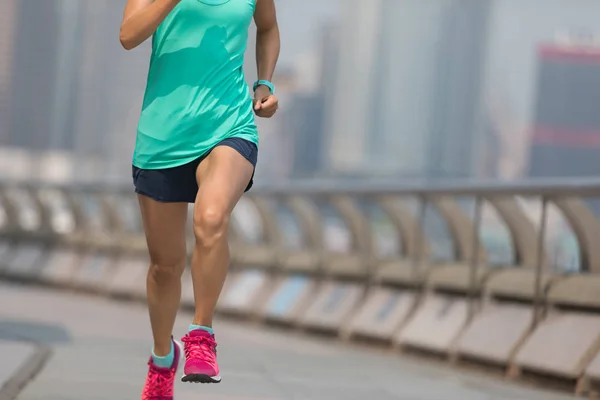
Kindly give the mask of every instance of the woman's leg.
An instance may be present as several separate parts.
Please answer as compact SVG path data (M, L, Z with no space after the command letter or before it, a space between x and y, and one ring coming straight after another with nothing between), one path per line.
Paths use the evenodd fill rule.
M234 149L227 146L219 146L212 151L206 159L201 162L197 170L197 178L199 189L195 202L193 223L196 240L192 261L192 272L195 300L195 313L193 324L205 327L212 327L213 314L226 277L230 259L228 241L228 228L230 216L235 206L244 192L253 174L254 166Z
M185 231L188 203L161 203L144 196L138 195L149 252L150 262L147 278L147 299L154 342L153 357L164 357L170 355L172 348L172 332L180 302L181 292L181 277L186 265L186 235Z

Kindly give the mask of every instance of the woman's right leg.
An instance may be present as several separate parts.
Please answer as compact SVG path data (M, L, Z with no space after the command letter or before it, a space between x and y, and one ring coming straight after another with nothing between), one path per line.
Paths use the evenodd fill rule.
M185 268L187 259L186 246L186 235L185 231L188 207L188 203L161 203L142 195L138 195L139 201L148 247L150 259L150 264L147 277L147 299L154 342L153 357L167 357L172 351L172 332L180 302L181 292L181 278Z
M142 195L138 195L144 228L146 236L150 259L150 264L147 276L147 299L154 342L148 373L142 394L141 400L153 400L157 399L174 400L174 391L175 375L177 371L181 351L179 347L172 339L172 332L180 302L181 292L181 277L185 268L187 259L185 233L188 203L161 203Z

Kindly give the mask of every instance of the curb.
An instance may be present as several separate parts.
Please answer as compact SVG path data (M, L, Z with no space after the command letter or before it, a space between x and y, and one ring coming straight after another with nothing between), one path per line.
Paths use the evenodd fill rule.
M52 351L50 347L40 345L36 343L36 350L33 355L28 358L23 364L4 384L0 389L0 400L15 400L21 391L25 388L28 383L36 377L38 373L42 370L46 363L52 355Z

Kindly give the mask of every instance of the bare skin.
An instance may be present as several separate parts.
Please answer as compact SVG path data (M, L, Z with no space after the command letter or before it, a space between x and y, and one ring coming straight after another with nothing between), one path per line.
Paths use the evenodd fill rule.
M188 209L188 203L160 203L144 196L138 195L150 258L150 264L147 276L147 301L154 340L154 353L159 356L164 356L170 353L172 330L180 303L181 291L181 278L187 262L186 241L186 224Z
M196 172L196 177L199 188L195 201L193 221L196 240L191 265L196 309L193 324L211 327L215 308L226 277L230 259L228 243L228 227L230 216L251 178L254 167L234 149L219 145L200 164ZM161 203L144 196L138 195L150 257L150 265L147 278L147 290L148 304L154 342L154 355L165 356L170 353L172 332L181 297L181 279L186 263L186 250L185 229L188 207L187 203ZM119 39L125 49L130 50L147 40L181 0L127 0ZM259 80L271 80L278 57L280 45L274 0L257 0L254 18L257 28L257 63ZM259 117L271 118L278 110L278 99L264 86L259 86L254 94L254 113Z
M227 233L230 215L245 189L252 175L254 167L234 149L226 146L219 146L198 166L196 177L200 188L195 201L193 221L196 239L191 266L196 308L193 324L211 327L214 311L226 277L230 259ZM188 207L187 203L161 203L138 194L151 262L147 279L147 296L154 341L154 352L158 357L169 354L171 347L171 335L181 297L181 279L186 263L186 247L185 228Z
M120 31L120 41L122 45L126 50L130 50L136 47L149 38L168 15L178 4L181 0L128 0L125 9L122 23Z
M212 327L213 314L225 280L230 260L227 232L231 213L242 195L252 175L254 167L234 149L226 146L221 146L213 150L205 162L201 162L196 174L200 189L197 195L194 207L194 230L196 241L191 265L195 299L195 313L193 324L198 325Z
M278 27L274 0L257 0L254 18L257 29L256 52L258 79L271 81L280 50L279 28ZM265 118L270 118L274 115L278 108L278 99L270 93L267 87L263 86L259 86L255 92L254 101L254 110L257 116Z

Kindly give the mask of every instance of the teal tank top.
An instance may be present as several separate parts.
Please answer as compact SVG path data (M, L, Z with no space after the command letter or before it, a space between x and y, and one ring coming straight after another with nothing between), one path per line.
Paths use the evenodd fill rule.
M143 169L160 169L180 166L199 158L224 139L234 137L246 139L258 145L258 134L254 119L251 94L243 73L244 56L247 44L248 30L254 14L256 0L181 0L155 32L152 39L152 52L146 90L138 126L133 165Z

